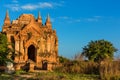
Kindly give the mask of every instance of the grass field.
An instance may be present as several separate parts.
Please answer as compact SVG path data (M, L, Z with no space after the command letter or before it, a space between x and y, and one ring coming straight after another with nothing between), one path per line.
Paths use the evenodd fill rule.
M2 73L0 76L0 80L99 80L99 75L88 75L84 74L86 75L82 74L73 74L67 73L53 72L28 72L30 73L26 72L17 72L13 74L8 74Z

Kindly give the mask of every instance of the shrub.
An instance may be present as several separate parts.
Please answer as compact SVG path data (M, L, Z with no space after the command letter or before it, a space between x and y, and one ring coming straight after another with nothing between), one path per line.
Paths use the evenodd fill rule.
M102 61L100 64L99 70L101 79L102 79L105 80L103 79L108 80L119 80L120 78L120 61L113 61L105 60L107 61Z
M55 68L55 71L59 71L57 72L61 71L59 72L70 73L76 73L89 74L99 74L99 66L98 68L99 64L94 62L91 62L87 61L89 62L85 61L70 61L70 62L62 64L62 66Z

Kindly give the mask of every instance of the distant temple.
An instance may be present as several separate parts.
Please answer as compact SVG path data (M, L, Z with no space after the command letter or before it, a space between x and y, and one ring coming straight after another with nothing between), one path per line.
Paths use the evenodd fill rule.
M3 27L1 31L7 35L8 42L13 43L11 44L13 45L8 47L14 49L14 56L12 56L13 61L15 62L14 66L16 70L23 69L21 68L25 69L27 66L30 71L31 71L39 69L47 70L51 70L57 65L59 61L58 56L58 38L55 30L52 30L52 26L49 15L47 17L46 21L44 25L42 23L42 19L40 15L40 13L38 13L38 17L36 20L35 17L31 14L22 14L18 19L14 20L11 23L10 18L8 12L7 10L6 14Z

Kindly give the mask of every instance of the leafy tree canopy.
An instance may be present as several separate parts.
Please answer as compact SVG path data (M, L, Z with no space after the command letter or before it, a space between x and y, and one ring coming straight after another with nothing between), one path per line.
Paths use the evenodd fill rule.
M59 56L59 62L61 63L65 63L70 61L70 60L62 56Z
M114 53L114 52L118 51L117 50L113 45L111 42L104 40L95 40L97 41L92 41L88 43L88 45L83 48L83 50L82 54L86 56L84 57L87 57L89 60L94 61L101 61L105 59L113 59Z

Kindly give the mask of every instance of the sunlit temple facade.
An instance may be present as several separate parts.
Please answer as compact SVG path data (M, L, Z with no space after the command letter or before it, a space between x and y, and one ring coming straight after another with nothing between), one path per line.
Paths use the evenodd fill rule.
M58 38L56 34L56 31L52 29L52 25L50 20L50 16L48 14L45 24L42 23L42 19L40 15L40 11L38 14L38 18L36 20L35 17L31 14L24 14L20 15L18 19L12 21L11 23L10 18L10 17L7 10L6 15L4 20L4 24L2 28L2 32L6 34L7 36L8 42L13 44L12 45L8 47L15 50L14 51L12 54L14 54L14 56L12 56L12 58L15 64L14 65L15 69L18 70L23 68L29 67L28 69L32 71L35 70L40 69L47 70L51 70L57 65L59 61L58 56Z

